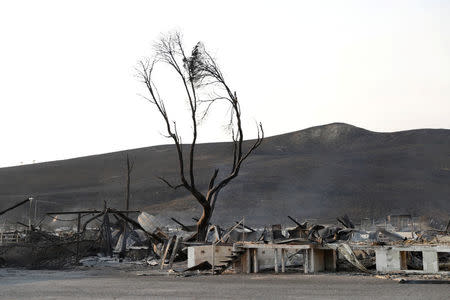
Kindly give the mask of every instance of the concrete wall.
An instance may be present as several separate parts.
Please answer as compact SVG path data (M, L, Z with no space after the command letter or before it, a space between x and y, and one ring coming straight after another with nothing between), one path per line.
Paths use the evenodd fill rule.
M438 252L450 252L450 248L446 246L429 247L425 246L412 246L408 247L395 248L387 247L375 248L376 256L376 268L378 272L412 272L435 273L439 272ZM423 270L407 270L406 263L406 251L421 251L423 260Z
M257 249L258 263L259 269L273 269L274 267L274 263L275 259L274 257L275 253L274 249ZM277 259L279 267L280 265L281 267L281 251L278 251Z
M423 258L423 271L426 273L434 273L439 272L438 256L437 251L424 251L422 252Z
M309 262L310 260L309 272L333 271L336 271L336 261L337 259L336 255L336 251L331 249L310 249L309 252Z
M325 254L323 250L315 249L311 249L310 251L311 255L310 264L310 271L312 272L316 272L323 271L325 268L325 258L324 260Z
M401 270L400 259L400 251L398 250L383 248L379 248L375 250L376 254L376 265L377 271L382 272L397 271Z
M252 251L257 251L257 261L259 270L270 269L274 269L275 259L275 250L268 248L266 249L252 249ZM287 259L288 255L291 255L297 251L289 251L291 252L286 251L286 267L291 265ZM237 272L244 272L247 270L241 269L244 267L239 265L234 265ZM277 257L278 266L281 267L281 250L279 250ZM247 260L247 252L241 255L241 261L246 262ZM251 254L250 261L253 269L254 263L253 258L253 254Z
M276 251L273 249L268 248L266 249L256 249L257 251L258 261L258 265L260 270L267 269L274 269L275 256L274 252ZM299 265L303 264L303 260L304 261L302 257L298 258L299 259L288 260L288 257L296 253L298 251L292 250L285 252L286 263L285 264L286 266ZM280 249L277 256L277 261L280 268L281 266L281 249Z
M282 272L286 271L282 267L282 252L284 252L284 266L304 264L305 269L305 273L311 272L330 271L336 271L336 263L337 259L336 250L332 249L303 249L302 252L307 251L307 255L300 255L294 258L288 259L288 256L299 251L292 249L282 251L282 247L277 244L277 251L269 245L259 246L265 248L252 248L250 249L240 248L244 251L241 256L238 262L232 265L237 273L244 273L257 272L263 269L275 269L275 272ZM275 252L277 252L277 259L275 259ZM255 264L255 251L257 260ZM278 268L275 268L275 263L277 263Z
M202 262L207 261L212 265L212 245L203 245L201 246L192 246L188 247L188 268L192 267ZM215 246L214 262L216 266L224 265L226 264L220 261L228 260L228 256L232 256L232 246Z

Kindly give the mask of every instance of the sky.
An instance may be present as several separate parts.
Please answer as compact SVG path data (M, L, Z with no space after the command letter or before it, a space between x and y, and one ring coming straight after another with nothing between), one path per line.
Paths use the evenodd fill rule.
M187 50L201 40L217 60L229 84L239 95L244 122L245 138L255 138L255 122L262 121L267 137L333 122L343 122L374 131L387 132L423 128L450 128L450 1L172 1L0 1L0 167L56 160L170 143L164 136L164 123L153 106L141 97L146 92L136 76L137 61L153 56L152 46L161 35L174 30L182 31ZM172 119L176 120L184 141L189 141L191 128L185 99L180 91L181 83L162 69L155 77ZM230 141L228 132L224 129L226 108L219 104L199 129L199 142Z

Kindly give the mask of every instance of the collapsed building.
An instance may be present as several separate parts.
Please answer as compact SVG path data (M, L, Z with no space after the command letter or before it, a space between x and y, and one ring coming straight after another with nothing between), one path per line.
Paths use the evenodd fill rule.
M344 216L336 219L342 226L300 223L289 217L298 226L282 230L281 225L274 225L269 228L265 228L258 239L252 240L244 237L239 241L235 241L231 244L222 243L223 239L217 241L210 246L191 246L188 261L188 266L192 266L202 260L210 261L212 266L218 265L221 269L231 266L235 272L250 273L256 273L263 269L272 269L276 272L285 272L287 267L309 273L324 271L333 272L339 270L373 273L397 273L448 274L450 270L450 238L448 229L423 232L412 233L413 238L406 238L396 232L392 232L380 227L371 232L357 229L348 216Z
M411 216L387 216L384 225L374 223L368 228L363 221L357 225L346 215L336 218L336 224L319 224L315 222L298 222L295 218L287 216L294 226L288 227L276 224L256 229L244 224L244 218L227 228L214 224L210 224L205 241L197 242L195 225L186 225L172 217L170 226L160 224L155 216L144 212L110 208L105 205L102 210L63 211L46 213L47 219L69 222L73 225L65 230L45 230L42 221L33 224L30 217L28 224L18 222L19 227L12 231L0 230L0 266L23 266L35 268L57 268L76 265L88 257L117 257L118 261L126 260L143 261L162 270L167 269L172 270L175 262L187 262L187 268L178 271L182 274L191 274L201 272L216 274L227 272L238 273L255 273L272 269L275 273L291 271L308 273L345 271L349 272L382 273L450 274L450 221L444 229L416 230ZM1 215L33 200L29 198L2 211Z

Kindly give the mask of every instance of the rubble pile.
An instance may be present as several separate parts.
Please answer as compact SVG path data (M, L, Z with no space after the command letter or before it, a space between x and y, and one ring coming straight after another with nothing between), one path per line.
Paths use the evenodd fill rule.
M372 273L381 268L382 263L377 261L377 252L383 253L396 250L400 258L399 266L393 266L402 270L426 270L430 269L421 251L422 247L441 247L434 262L438 271L449 271L450 261L450 253L446 250L450 244L449 225L443 230L431 229L416 231L396 231L394 226L373 226L369 229L358 226L346 215L336 218L336 224L321 224L306 221L298 222L295 218L288 216L295 226L285 228L280 224L267 225L261 228L253 228L244 224L244 219L235 222L232 226L224 227L214 224L210 224L204 241L197 241L196 225L186 225L172 217L172 224L163 226L156 217L145 212L116 210L105 206L102 211L92 210L48 213L47 216L54 221L61 220L60 215L75 215L77 218L64 221L76 221L76 226L65 230L45 230L42 222L28 225L18 222L23 229L0 233L0 266L22 266L34 268L60 268L78 265L87 266L116 265L125 262L133 262L149 268L167 269L173 272L174 266L179 262L188 262L188 267L177 271L185 276L199 273L248 272L274 268L277 273L280 265L282 273L289 269L303 269L305 273L323 270ZM22 201L11 208L5 209L2 214L26 202ZM389 220L397 220L393 216ZM403 215L401 221L405 224Z

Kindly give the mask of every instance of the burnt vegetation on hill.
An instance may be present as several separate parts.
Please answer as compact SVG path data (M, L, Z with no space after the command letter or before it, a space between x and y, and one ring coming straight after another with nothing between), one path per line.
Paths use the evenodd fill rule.
M376 133L342 123L334 123L268 138L245 163L240 175L233 183L222 190L221 199L217 204L213 222L230 223L244 215L248 223L260 224L285 222L288 214L298 217L332 217L346 213L354 218L365 217L380 217L392 213L407 213L447 218L450 208L450 129L425 129L388 133ZM175 146L165 145L66 160L0 169L0 207L5 207L31 195L39 201L39 211L82 208L101 208L105 199L111 207L124 208L126 189L126 153L134 160L134 167L132 175L130 209L143 209L153 214L172 216L185 220L198 216L201 212L196 202L187 191L170 189L156 177L161 176L169 180L176 179L179 172ZM232 143L197 144L197 183L200 189L207 189L212 169L220 168L226 170L232 157ZM253 141L246 141L243 146L249 147ZM183 145L185 152L189 151L189 145Z

